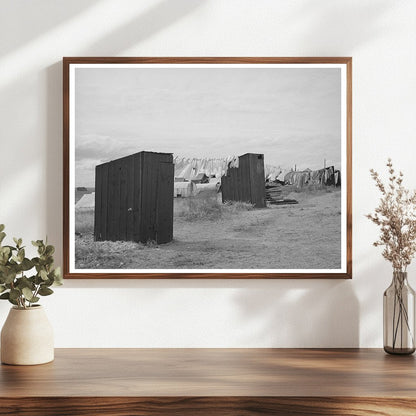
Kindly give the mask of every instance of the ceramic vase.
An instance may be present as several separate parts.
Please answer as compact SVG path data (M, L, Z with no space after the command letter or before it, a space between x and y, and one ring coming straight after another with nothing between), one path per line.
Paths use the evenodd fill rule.
M47 363L53 361L54 357L54 339L52 327L42 306L38 305L24 309L20 309L16 307L11 308L8 315L1 332L1 362L5 364L16 365L34 365Z

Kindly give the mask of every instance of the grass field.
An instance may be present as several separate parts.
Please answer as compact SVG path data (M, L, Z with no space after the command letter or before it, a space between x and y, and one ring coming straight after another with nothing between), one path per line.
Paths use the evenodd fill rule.
M249 204L242 203L222 204L218 194L207 194L192 198L175 199L174 216L174 239L171 243L160 245L129 242L93 242L93 210L80 210L76 212L76 267L90 269L266 269L296 269L303 268L318 269L339 268L341 259L341 191L331 188L327 189L292 193L287 196L299 200L299 205L272 206L262 209L255 209Z

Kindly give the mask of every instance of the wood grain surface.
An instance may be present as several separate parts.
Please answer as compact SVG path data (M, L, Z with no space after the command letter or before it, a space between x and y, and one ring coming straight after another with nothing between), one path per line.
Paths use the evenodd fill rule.
M296 397L290 398L268 397L161 397L157 398L151 397L66 397L54 398L42 397L38 398L26 397L18 401L14 399L0 399L0 415L39 416L68 416L77 415L92 416L96 415L127 416L252 416L260 415L281 416L388 416L414 416L416 412L416 404L413 399L405 398L358 398Z
M0 366L0 414L37 415L185 415L264 415L416 415L416 366L414 356L390 356L377 349L134 349L57 349L55 362L39 366Z

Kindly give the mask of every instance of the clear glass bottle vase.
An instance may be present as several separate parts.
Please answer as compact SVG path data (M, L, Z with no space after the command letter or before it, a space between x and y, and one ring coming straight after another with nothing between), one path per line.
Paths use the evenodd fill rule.
M412 354L415 350L415 292L408 283L407 278L407 272L394 271L391 285L385 291L383 297L384 349L387 353L394 354Z

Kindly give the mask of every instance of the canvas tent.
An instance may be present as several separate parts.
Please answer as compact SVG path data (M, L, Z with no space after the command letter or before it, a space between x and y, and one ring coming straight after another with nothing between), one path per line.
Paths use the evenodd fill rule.
M276 167L271 165L265 165L264 169L265 171L265 178L270 181L276 181L279 176L282 172L282 170L280 167Z
M175 174L175 182L180 180L185 181L194 181L199 184L201 179L206 177L210 179L215 178L219 179L224 175L226 175L229 168L239 168L239 158L236 156L229 156L222 158L186 158L174 156ZM294 185L299 188L309 184L316 185L340 185L341 180L339 171L336 175L333 166L313 171L309 169L302 171L294 171L271 165L264 165L264 171L265 179L271 182L277 181L283 183Z
M196 177L192 178L191 179L192 182L196 184L204 184L209 183L209 177L204 173L199 173Z
M335 185L339 186L341 182L341 177L340 172L334 170L334 165L329 167L313 171L309 169L302 171L291 171L286 174L284 178L285 184L289 185L293 185L298 188L302 188L306 185L324 185L326 186ZM339 173L335 176L335 172Z
M80 200L76 203L75 208L78 209L89 209L94 208L95 204L95 192L92 193L84 194Z
M175 178L182 178L190 181L202 174L204 174L209 178L214 178L212 177L221 178L226 172L229 167L238 167L238 157L234 156L230 156L223 158L182 158L177 155L174 159L175 169Z
M197 191L196 186L193 182L174 182L174 198L183 197L188 197L196 195Z
M196 187L198 194L205 192L207 192L214 193L212 192L218 193L221 185L221 180L216 178L212 178L209 182L210 183L196 184Z

